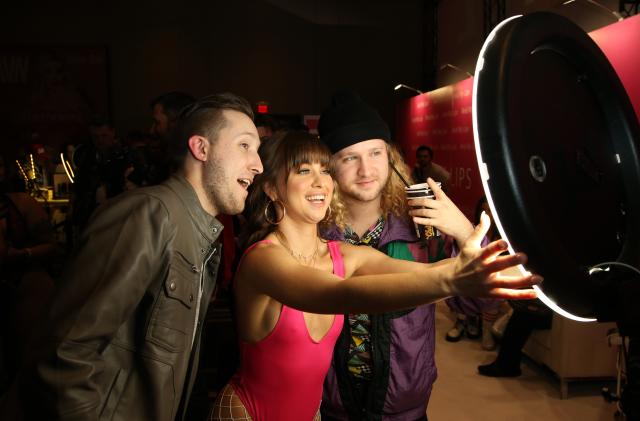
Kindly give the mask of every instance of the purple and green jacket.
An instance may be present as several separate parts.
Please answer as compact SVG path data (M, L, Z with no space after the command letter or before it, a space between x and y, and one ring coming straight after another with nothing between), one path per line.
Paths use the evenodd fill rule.
M435 361L435 305L430 304L407 310L370 315L373 373L367 396L363 401L354 391L353 379L348 373L347 361L351 333L349 325L345 324L334 349L334 356L325 381L321 411L323 418L342 420L376 420L411 421L424 417L432 386L437 376ZM377 248L393 258L423 262L433 262L449 256L451 242L436 238L424 249L417 241L412 223L389 214ZM343 241L344 236L337 226L323 233L326 239Z

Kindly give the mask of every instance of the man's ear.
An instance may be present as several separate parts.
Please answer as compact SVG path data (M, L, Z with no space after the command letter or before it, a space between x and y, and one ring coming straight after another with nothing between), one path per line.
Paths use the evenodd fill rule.
M196 160L204 162L208 159L208 155L210 152L211 146L209 142L204 136L194 135L189 138L188 143L189 150L191 154Z

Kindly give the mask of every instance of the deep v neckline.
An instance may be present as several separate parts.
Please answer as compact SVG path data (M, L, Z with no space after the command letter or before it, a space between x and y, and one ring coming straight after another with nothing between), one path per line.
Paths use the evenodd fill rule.
M336 315L333 315L333 318L331 323L326 331L322 336L320 339L315 339L312 335L308 323L307 325L307 320L305 316L306 314L315 315L315 313L311 313L301 312L300 313L303 319L303 321L307 335L312 342L316 344L320 344L327 336L330 333L334 326L336 321Z
M340 254L338 243L334 241L328 241L327 244L328 250L333 267L331 274L332 273L340 277L340 278L344 278L344 264L341 253ZM305 317L305 314L316 314L314 313L300 312L302 316L307 335L312 342L318 344L322 342L332 330L335 325L337 316L334 313L333 319L329 327L320 339L315 339L311 334L309 326Z
M343 279L345 274L344 263L339 248L338 242L329 240L327 244L333 267L332 273L337 276ZM315 313L308 313L301 311L297 311L301 316L307 336L312 343L319 344L330 334L336 323L337 315L333 314L333 319L329 327L320 339L316 340L311 334L306 318L303 316L306 314L317 314ZM266 340L273 335L279 324L283 316L284 309L289 307L284 304L280 303L281 306L278 318L274 327L265 337L258 341L259 342ZM273 244L273 241L269 240L262 240L255 243L245 251L242 257L244 257L252 248L261 243L266 243Z

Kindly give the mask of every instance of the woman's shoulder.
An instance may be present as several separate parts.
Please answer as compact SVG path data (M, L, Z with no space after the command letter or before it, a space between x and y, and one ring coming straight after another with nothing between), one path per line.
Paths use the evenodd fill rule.
M281 260L285 259L286 260L289 255L279 243L269 235L262 240L256 242L247 247L243 253L239 265L239 269L244 265L258 266L278 264Z
M234 280L235 285L244 284L249 280L250 284L261 279L265 273L264 271L279 264L279 259L282 258L277 251L279 247L271 241L265 240L260 240L247 247L239 260Z
M269 245L274 245L273 241L267 238L263 239L255 242L247 247L244 253L248 253L254 249L258 248L262 248Z
M248 259L252 259L256 257L263 256L265 252L269 253L270 250L274 250L278 246L271 240L265 237L265 239L257 241L249 246L244 250L240 264L244 261Z

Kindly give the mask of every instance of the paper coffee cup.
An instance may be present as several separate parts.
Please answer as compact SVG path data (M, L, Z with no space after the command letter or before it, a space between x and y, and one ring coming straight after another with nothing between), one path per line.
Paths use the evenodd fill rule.
M405 188L407 199L426 198L433 199L436 197L427 183L421 183L419 184L415 184ZM422 240L426 240L431 238L440 236L440 234L435 227L427 225L422 225L414 223L417 237ZM423 206L412 206L412 208L417 209L426 208ZM436 184L440 187L442 183L438 182Z

